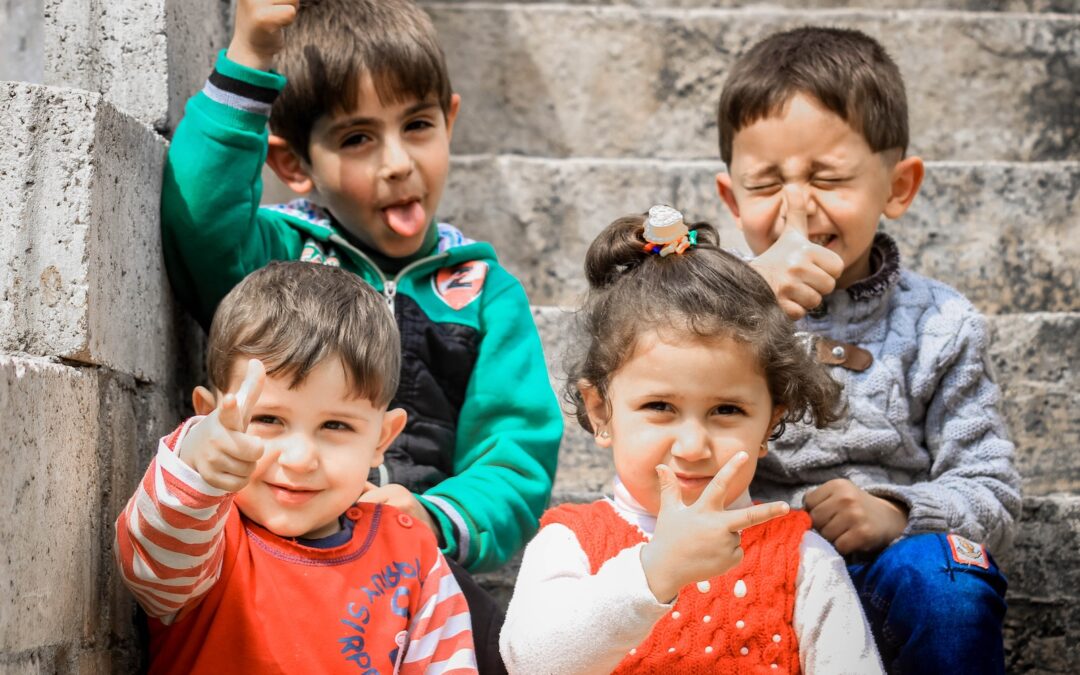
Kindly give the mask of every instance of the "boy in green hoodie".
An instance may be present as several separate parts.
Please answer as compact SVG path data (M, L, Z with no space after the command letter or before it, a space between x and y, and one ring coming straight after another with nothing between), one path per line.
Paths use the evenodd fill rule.
M452 226L434 220L449 166L449 144L461 100L451 89L443 55L428 17L408 0L238 0L233 42L220 56L203 90L190 99L167 156L162 196L164 258L176 296L205 327L223 296L246 275L273 260L302 260L340 266L358 274L383 294L395 315L402 339L402 370L393 406L407 410L408 422L362 500L388 503L419 518L435 531L445 556L473 572L499 567L533 535L550 495L563 421L547 377L540 342L523 288L498 262L490 244L473 242ZM278 206L260 207L263 161L302 199ZM479 653L483 630L474 626Z

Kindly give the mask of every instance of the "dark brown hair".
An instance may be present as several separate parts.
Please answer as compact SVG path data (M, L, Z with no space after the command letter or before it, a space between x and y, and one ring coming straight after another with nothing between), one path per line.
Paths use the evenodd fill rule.
M291 376L290 387L295 387L323 360L336 356L342 361L349 384L355 395L381 406L388 404L396 392L400 365L400 341L396 324L380 294L355 274L336 267L294 261L272 263L250 274L227 294L214 315L208 339L207 368L211 384L219 391L228 391L231 367L237 358L258 358L263 361L269 375Z
M405 0L302 0L296 19L285 31L285 46L277 59L277 68L289 81L273 105L270 120L272 132L283 137L291 149L306 161L310 161L309 148L311 129L322 116L354 110L363 74L370 75L380 103L397 103L410 98L423 101L434 95L445 114L449 110L452 92L444 56L429 17L412 2Z
M577 342L585 350L570 367L566 395L583 429L593 432L578 386L580 382L593 387L605 402L610 379L632 354L642 333L673 330L704 339L727 337L750 346L765 376L774 404L786 406L783 422L810 420L820 428L838 418L839 384L810 356L765 280L743 261L719 247L717 231L706 222L688 226L697 232L697 245L682 254L662 257L643 251L645 215L631 215L614 220L592 243L586 255L585 271L591 290L578 316L583 338Z
M718 122L721 158L730 166L732 158L732 144L735 133L758 120L778 114L795 95L802 93L811 96L861 134L874 152L898 149L902 156L908 146L908 110L903 79L897 66L878 42L860 31L834 28L803 27L769 36L754 46L734 64L721 94L718 111Z

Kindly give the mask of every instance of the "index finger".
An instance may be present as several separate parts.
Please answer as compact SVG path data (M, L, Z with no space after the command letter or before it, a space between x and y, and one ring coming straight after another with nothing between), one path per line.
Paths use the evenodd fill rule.
M727 512L734 517L727 526L730 532L739 532L748 528L785 515L790 511L790 506L784 502L770 502Z
M236 399L243 426L245 430L250 420L251 414L260 397L265 380L265 368L260 359L249 359L244 379L236 395Z
M724 510L724 498L727 492L727 485L737 471L748 458L748 454L744 451L739 451L729 459L704 489L698 501L711 505L720 510Z

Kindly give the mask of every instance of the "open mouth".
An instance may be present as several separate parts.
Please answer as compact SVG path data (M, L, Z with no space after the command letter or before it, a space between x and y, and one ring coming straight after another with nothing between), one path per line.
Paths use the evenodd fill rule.
M819 246L826 247L836 239L836 236L831 234L819 234L808 237L809 241L814 244Z
M381 209L382 218L388 227L397 234L403 237L411 237L423 231L427 225L427 218L419 198L408 198L394 203Z

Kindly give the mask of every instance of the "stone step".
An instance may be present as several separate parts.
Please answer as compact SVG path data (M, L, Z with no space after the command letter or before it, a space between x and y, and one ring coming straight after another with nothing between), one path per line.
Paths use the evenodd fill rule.
M117 3L92 0L10 0L0 6L0 39L0 80L15 80L78 88L102 93L114 104L162 132L173 128L180 118L185 101L202 86L218 50L228 46L231 3L220 0L142 0Z
M654 203L669 203L683 210L689 220L707 220L719 226L726 245L746 251L742 238L715 190L715 175L723 163L654 160L538 159L507 156L456 157L439 215L475 238L493 242L501 260L523 283L534 305L575 305L586 287L582 267L585 253L594 236L617 216L646 210ZM905 263L915 270L954 285L986 313L1076 310L1076 290L1080 275L1080 162L1016 163L975 163L929 162L926 180L910 211L898 222L886 222L882 228L896 236Z
M811 23L858 28L880 39L897 61L906 77L911 115L912 152L934 160L1004 160L1015 161L1080 159L1077 139L1080 85L1080 16L1054 14L1008 14L930 11L803 10L660 9L558 5L425 3L435 21L463 105L454 140L457 153L506 153L536 156L631 157L710 159L718 156L715 112L721 87L734 57L769 32Z
M1005 618L1006 672L1072 673L1080 653L1080 530L1080 495L1053 495L1044 497L1025 497L1021 521L1017 527L1017 538L1011 555L998 560L1010 581L1007 595L1008 610ZM481 584L505 606L509 602L520 563L520 554L501 570L477 576ZM589 495L553 495L553 504L568 501L585 502L599 498L600 492Z
M889 0L882 2L869 3L864 0L638 0L563 0L562 4L577 6L627 6L656 9L685 8L724 8L772 11L781 8L796 10L825 8L857 8L872 4L876 10L947 10L981 12L1036 13L1080 13L1080 0ZM500 4L551 4L551 0L508 0ZM440 4L460 5L475 4L473 0L441 0Z
M179 418L178 392L140 383L102 368L74 368L45 360L0 355L0 446L9 460L0 481L0 536L6 551L0 558L0 579L4 579L3 607L0 611L0 671L25 667L27 672L133 672L137 662L131 597L117 577L112 551L112 523L130 495L148 463L158 437L169 431Z
M1080 409L1080 343L1075 337L1080 331L1080 312L1004 315L989 317L994 339L989 353L1002 391L1002 411L1016 447L1016 463L1022 478L1024 495L1044 495L1061 491L1080 492L1080 464L1075 457L1080 444L1080 420L1074 411ZM593 493L609 489L614 470L610 453L596 447L591 436L584 431L573 418L567 416L555 486L562 493ZM556 307L535 307L534 314L544 346L553 385L561 395L566 376L566 364L572 356L577 333L572 312Z
M100 95L72 89L0 82L0 197L0 311L0 351L62 358L109 367L144 380L162 382L171 378L175 365L166 356L175 350L178 320L171 302L160 250L158 185L161 179L166 142L133 117L116 109Z

